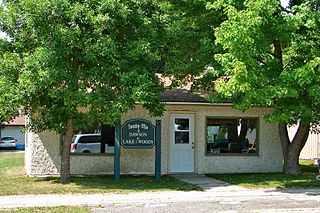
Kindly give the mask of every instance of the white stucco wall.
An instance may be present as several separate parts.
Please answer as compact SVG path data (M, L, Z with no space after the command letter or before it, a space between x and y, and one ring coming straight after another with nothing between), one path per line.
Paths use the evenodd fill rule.
M28 175L34 176L41 175L39 176L46 175L57 175L60 167L60 140L58 135L52 132L48 132L36 133L27 133L25 151L25 168Z
M191 105L187 106L172 106L168 107L168 112L173 113L179 113L183 114L190 113L195 114L195 171L200 174L211 173L230 173L273 172L282 172L282 164L283 160L282 151L277 125L264 122L262 115L270 112L270 109L253 108L245 112L241 112L233 109L229 106L200 106ZM207 117L214 118L231 118L235 117L250 118L259 118L258 151L257 155L253 154L247 156L239 154L211 155L206 155L206 121Z
M123 115L121 121L123 124L127 119L140 118L150 120L154 125L156 119L161 119L162 124L161 167L162 174L168 174L170 157L169 155L170 143L170 114L186 115L191 114L195 116L195 139L194 143L195 153L195 173L236 173L259 172L282 172L282 154L277 127L278 126L267 123L261 118L259 120L259 132L258 134L259 146L257 155L242 156L238 155L215 155L207 156L205 152L206 144L206 121L207 117L247 117L257 118L266 113L271 109L251 109L243 113L233 109L229 106L187 105L167 105L165 114L160 118L151 118L147 111L138 106L133 110ZM32 133L28 135L28 140L26 148L26 166L27 174L32 175L37 175L58 174L60 166L60 140L58 135L48 132L38 134ZM121 148L121 153L120 170L121 174L154 174L155 149L132 149L128 150ZM71 155L71 174L113 174L113 156L104 154L91 154L87 155Z

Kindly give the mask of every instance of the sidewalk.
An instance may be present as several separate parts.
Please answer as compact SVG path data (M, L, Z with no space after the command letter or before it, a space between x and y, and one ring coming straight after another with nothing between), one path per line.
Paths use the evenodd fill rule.
M132 203L130 204L141 203L146 203L150 204L154 203L165 202L207 201L211 201L214 199L227 199L231 198L234 200L239 199L266 198L271 197L284 199L288 198L292 199L301 200L307 199L313 202L320 202L320 189L301 189L280 191L278 190L251 190L231 185L225 182L199 175L175 175L174 177L184 181L198 185L204 189L204 191L191 191L187 192L181 191L157 192L146 192L126 194L91 194L87 195L77 194L62 195L58 194L50 195L35 195L13 196L0 196L0 209L6 209L22 207L62 206L76 206L80 205L95 206L101 205L105 206L117 204Z
M247 189L237 186L229 184L229 183L202 175L197 175L193 174L189 175L190 174L187 174L183 175L171 175L175 178L188 183L194 184L200 187L206 191L207 192L209 192L214 191L212 192L223 191L248 191Z

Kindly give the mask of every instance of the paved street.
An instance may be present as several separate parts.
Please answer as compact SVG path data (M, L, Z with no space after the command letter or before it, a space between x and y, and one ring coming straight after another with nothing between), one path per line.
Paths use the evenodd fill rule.
M143 193L123 194L102 194L80 195L39 195L17 196L0 196L0 209L4 209L22 207L29 207L50 206L69 205L73 206L80 205L84 205L93 206L93 212L190 212L285 212L320 212L320 188L316 189L268 190L250 190L228 184L224 182L202 176L179 176L178 178L188 182L192 182L204 188L206 191L197 191L185 192L181 191L169 192Z

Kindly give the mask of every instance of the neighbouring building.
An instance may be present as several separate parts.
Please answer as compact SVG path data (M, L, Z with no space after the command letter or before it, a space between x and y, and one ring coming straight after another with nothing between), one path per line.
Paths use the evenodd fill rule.
M20 149L24 149L25 147L25 130L24 132L25 124L25 116L17 116L8 122L3 122L0 126L0 138L7 136L11 136L15 138L17 141L17 148Z
M317 132L310 131L307 141L305 145L301 151L300 154L299 158L302 159L308 159L312 160L315 159L320 158L320 134ZM289 128L288 129L288 133L291 141L296 133L298 126L296 125ZM318 126L318 131L320 130Z
M156 120L161 120L161 174L184 173L195 173L199 174L214 173L252 173L283 172L283 159L280 140L277 125L265 122L262 116L271 112L271 108L252 108L244 112L233 109L230 103L216 104L208 103L202 95L189 94L187 90L165 91L162 98L166 110L163 116L154 118L149 115L147 110L143 109L141 105L136 105L135 109L124 114L121 119L121 124L133 118L145 119L155 124ZM31 133L27 134L25 158L27 174L32 176L43 175L58 175L60 170L61 136L53 132ZM71 153L71 175L87 175L114 174L114 153ZM127 149L121 148L120 174L154 174L155 166L155 148L149 149Z

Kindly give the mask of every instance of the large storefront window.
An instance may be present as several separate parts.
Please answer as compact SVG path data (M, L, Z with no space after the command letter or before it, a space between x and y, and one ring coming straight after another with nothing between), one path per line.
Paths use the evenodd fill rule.
M257 145L257 129L258 119L247 118L229 119L225 119L207 118L207 145L206 150L207 154L233 153L244 154L252 153L256 153Z

